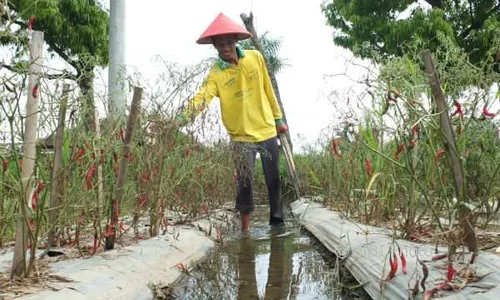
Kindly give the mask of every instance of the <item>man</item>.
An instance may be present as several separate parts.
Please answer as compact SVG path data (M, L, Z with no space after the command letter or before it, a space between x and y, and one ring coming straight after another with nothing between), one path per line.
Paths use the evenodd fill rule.
M247 233L250 227L250 214L254 211L253 196L253 182L256 154L260 152L267 187L270 207L270 214L269 225L274 226L283 226L283 206L280 198L279 149L277 138L277 132L283 133L287 131L287 126L281 121L282 115L265 65L264 56L257 50L243 50L236 45L237 41L244 40L253 36L221 12L196 42L200 44L213 44L217 51L219 56L197 94L193 97L182 115L177 119L183 123L191 121L216 97L220 98L222 122L231 138L234 150L238 184L236 199L236 208L240 213L242 232Z

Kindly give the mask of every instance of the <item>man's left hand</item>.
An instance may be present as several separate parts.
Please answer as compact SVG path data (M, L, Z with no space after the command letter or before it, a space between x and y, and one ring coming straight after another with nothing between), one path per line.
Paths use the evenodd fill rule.
M288 130L288 128L286 124L282 123L283 124L280 124L276 126L278 134L279 133L286 133Z

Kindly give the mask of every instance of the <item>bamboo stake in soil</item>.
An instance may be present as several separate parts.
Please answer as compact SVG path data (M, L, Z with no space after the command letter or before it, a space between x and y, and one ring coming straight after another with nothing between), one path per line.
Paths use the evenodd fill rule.
M122 153L123 154L120 160L117 183L115 191L115 196L112 200L111 207L112 214L111 215L111 222L108 226L107 232L113 234L108 234L106 238L105 246L107 250L114 248L114 245L119 226L119 209L123 196L123 189L125 182L126 172L132 144L132 138L139 115L143 89L139 87L135 87L134 90L130 114L128 119L124 143Z
M18 213L16 232L16 240L10 278L19 277L27 277L26 260L26 251L28 239L28 216L27 205L31 194L30 192L33 185L33 179L35 166L36 152L37 127L39 110L40 88L40 79L42 75L44 33L40 31L33 31L30 46L30 59L26 113L25 126L25 130L23 140L23 153L21 179L22 192L19 198Z
M437 108L440 113L440 127L445 138L444 147L452 169L455 189L455 195L457 199L459 207L458 209L460 221L465 235L464 239L470 251L473 252L477 251L477 242L472 221L470 209L464 203L468 202L464 177L457 149L456 143L449 116L445 96L440 86L440 82L434 64L431 53L426 49L420 56L424 64L426 73L429 77L429 82L432 93L432 97L436 103Z
M59 229L57 225L58 215L58 208L62 202L63 189L62 188L64 172L62 168L63 162L63 140L64 134L69 88L69 84L64 84L63 88L62 97L59 106L59 117L54 146L54 157L52 179L51 194L49 216L49 224L50 228L48 234L48 239L47 243L49 248L54 247L57 238L56 233Z

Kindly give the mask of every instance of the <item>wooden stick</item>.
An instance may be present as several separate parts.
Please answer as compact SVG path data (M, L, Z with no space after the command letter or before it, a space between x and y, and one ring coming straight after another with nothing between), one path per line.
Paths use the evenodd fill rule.
M118 219L118 210L123 197L123 188L125 183L127 167L132 145L132 138L140 112L140 108L143 89L139 87L135 87L134 90L130 114L128 120L124 143L119 167L117 183L115 191L115 196L111 205L113 212L111 219L114 227L115 227L114 234L106 237L106 249L113 249L117 233L119 228Z
M58 208L62 201L62 187L64 171L62 170L63 160L63 141L67 108L68 97L70 85L68 84L64 84L62 93L62 97L59 106L59 117L54 146L54 156L52 178L51 194L49 216L49 225L50 227L47 238L48 247L54 247L55 238L55 234L58 230L57 225L56 227L58 216Z
M421 58L424 64L426 73L429 77L429 82L432 93L432 97L436 103L437 108L440 115L440 127L445 138L444 147L452 168L455 190L455 195L458 202L460 219L465 235L465 241L470 251L473 252L477 251L477 242L476 237L472 223L470 209L463 204L468 201L467 196L462 167L458 153L456 142L448 112L445 96L441 88L439 80L430 51L426 50L421 53Z
M26 110L25 129L23 137L23 153L21 177L22 192L19 201L19 208L16 231L16 240L10 278L27 276L26 261L26 251L28 239L28 210L27 205L30 201L31 191L33 184L33 179L35 166L37 131L39 109L40 89L40 79L42 75L44 33L40 31L33 31L30 46L30 60L28 84L28 93Z

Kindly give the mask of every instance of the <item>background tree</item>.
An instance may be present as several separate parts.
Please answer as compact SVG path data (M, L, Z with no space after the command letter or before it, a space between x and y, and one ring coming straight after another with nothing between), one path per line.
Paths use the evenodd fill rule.
M500 50L499 45L495 43L495 37L500 36L500 0L461 1L439 0L427 0L423 2L419 2L412 0L382 0L378 1L360 0L333 0L324 4L322 8L328 24L339 30L335 33L334 40L335 44L350 50L358 57L378 60L394 56L402 56L408 46L414 42L423 43L423 47L434 53L440 43L437 35L442 34L451 40L468 54L471 62L476 65L487 60L500 60Z
M66 61L74 70L52 75L51 78L64 78L76 81L80 89L83 108L83 118L88 130L93 129L95 110L93 84L95 66L104 66L108 64L109 56L108 52L109 28L108 14L101 5L92 0L39 0L35 1L15 0L9 0L7 9L2 9L2 24L14 24L20 26L12 32L5 32L1 35L0 42L4 45L13 45L19 48L26 48L27 40L19 31L27 29L30 18L33 20L31 29L43 31L45 35L45 40L49 47L49 51ZM6 31L15 27L9 26ZM22 54L22 50L17 53Z
M286 59L280 57L278 53L283 42L280 39L274 38L268 36L268 32L266 32L260 36L259 39L262 45L262 49L266 58L267 58L270 66L270 73L276 74L288 66ZM246 49L250 49L254 50L255 48L251 40L247 39L239 43L242 48Z

